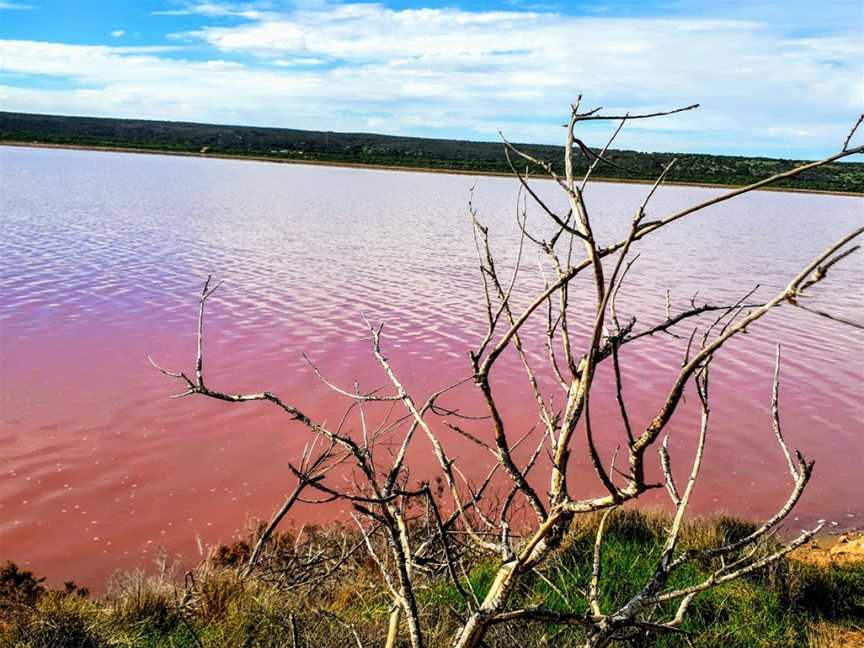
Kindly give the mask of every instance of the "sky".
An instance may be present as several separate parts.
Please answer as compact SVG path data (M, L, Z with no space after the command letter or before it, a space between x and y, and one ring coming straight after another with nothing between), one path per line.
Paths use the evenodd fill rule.
M650 151L695 152L814 159L837 151L864 105L864 2L840 0L688 0L557 1L553 0L394 0L375 2L327 0L208 1L184 0L0 0L0 110L42 113L188 121L495 141L501 132L512 141L562 144L570 104L581 94L584 108L602 106L611 113L664 110L699 102L700 110L628 125L616 147ZM591 123L579 133L591 145L602 145L609 124Z

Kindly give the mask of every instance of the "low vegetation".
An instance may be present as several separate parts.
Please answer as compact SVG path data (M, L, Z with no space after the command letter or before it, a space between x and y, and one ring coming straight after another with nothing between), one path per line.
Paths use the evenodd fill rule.
M111 579L104 594L96 598L69 582L62 590L49 590L41 580L9 563L0 572L0 645L4 648L99 648L107 646L201 648L236 646L316 648L381 645L387 632L390 596L380 588L378 568L364 551L345 552L361 539L358 532L339 527L281 534L270 545L261 570L248 577L243 572L255 536L221 548L185 576L165 559L152 574L139 571L118 574ZM679 632L661 633L641 631L614 646L748 647L831 646L834 637L860 638L864 616L864 563L814 565L787 558L760 572L708 591L695 600ZM669 517L627 510L616 512L609 520L600 599L610 608L639 589L653 569ZM524 606L541 599L550 608L574 612L586 607L582 586L589 576L597 516L593 516L570 531L563 551L517 594ZM463 599L444 575L430 575L417 598L431 646L447 646L465 611ZM547 622L496 625L484 641L490 647L565 645L583 640L581 627ZM689 523L681 535L685 547L709 547L753 531L751 524L727 518ZM491 581L493 567L478 555L467 572L477 598L482 598ZM342 561L322 580L310 574L308 562L313 555ZM714 566L704 563L679 576L683 582L695 582L709 574ZM316 565L332 568L326 559Z
M94 147L114 147L218 155L252 156L285 160L312 161L463 171L511 173L500 143L389 136L359 133L347 133L157 121L58 116L0 112L0 142L38 143ZM666 180L674 182L744 185L801 166L801 161L751 157L637 152L629 150L610 150L605 155L606 161L596 173L597 178L651 181L676 157L678 161ZM844 192L864 192L864 163L843 162L811 169L795 177L778 182L777 187ZM524 144L519 149L538 159L554 162L560 159L560 147ZM594 158L591 149L582 149L576 160L576 173L584 173Z

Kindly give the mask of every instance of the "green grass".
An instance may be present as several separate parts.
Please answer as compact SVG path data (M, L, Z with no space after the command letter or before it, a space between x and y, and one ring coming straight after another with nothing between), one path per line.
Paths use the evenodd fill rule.
M194 582L185 584L165 565L154 576L138 571L115 575L103 596L94 598L72 584L60 591L49 591L41 580L10 565L0 571L0 647L5 648L150 648L281 647L296 646L320 648L354 645L349 624L365 645L380 645L386 631L389 597L378 581L377 567L361 554L346 562L339 576L307 591L282 587L279 581L245 580L238 575L245 549L240 545L223 551L194 573ZM788 559L768 569L704 593L695 599L682 627L686 634L642 632L616 645L636 647L714 647L733 648L806 646L817 624L823 638L837 627L860 627L864 621L864 565L818 567ZM613 611L637 591L652 575L666 518L629 511L611 516L604 546L600 598L603 611ZM560 552L512 599L512 606L541 603L549 609L576 613L587 610L584 591L590 576L596 518L590 518L573 529ZM443 578L426 582L418 591L418 601L431 646L445 645L468 607L456 588ZM535 623L496 625L485 640L488 647L569 645L582 639L579 628ZM733 519L691 523L682 533L682 546L708 547L748 532L751 526ZM494 578L494 562L477 558L467 573L472 590L481 598ZM712 564L692 564L675 576L672 586L697 582L711 571ZM329 538L325 532L317 540L325 545Z

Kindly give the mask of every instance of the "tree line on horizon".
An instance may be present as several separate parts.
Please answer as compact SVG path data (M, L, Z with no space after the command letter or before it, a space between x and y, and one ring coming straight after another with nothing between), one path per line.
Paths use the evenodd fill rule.
M0 142L34 143L161 150L175 152L264 157L268 158L448 170L511 173L502 143L350 133L144 120L46 115L0 112ZM594 177L621 180L652 180L674 158L679 159L666 181L693 183L741 185L800 166L802 161L755 157L695 154L651 153L628 150L609 150ZM777 183L777 187L842 192L864 192L864 163L842 162L808 170L795 177ZM560 147L520 143L520 149L540 160L560 160ZM576 170L585 171L595 161L598 150L583 145L575 157Z

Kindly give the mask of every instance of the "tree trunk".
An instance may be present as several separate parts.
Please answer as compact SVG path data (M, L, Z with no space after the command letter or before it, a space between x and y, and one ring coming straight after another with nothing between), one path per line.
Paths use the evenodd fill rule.
M515 582L516 571L514 562L509 562L500 567L492 584L479 609L469 616L465 624L459 632L453 644L454 648L475 648L479 646L487 629L490 619L501 610L506 603Z
M384 648L396 648L396 644L398 639L399 628L401 616L401 606L398 602L394 602L389 616L387 637Z

